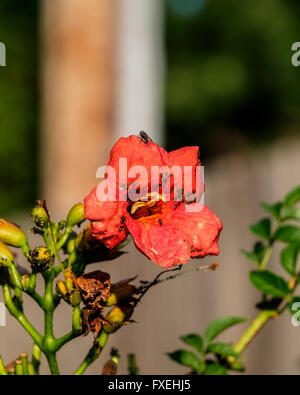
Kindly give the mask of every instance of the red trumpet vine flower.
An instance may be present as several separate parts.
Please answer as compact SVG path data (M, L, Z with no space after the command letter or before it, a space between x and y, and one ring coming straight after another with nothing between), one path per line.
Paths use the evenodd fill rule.
M185 147L168 153L161 147L150 140L146 134L119 139L113 148L110 155L109 168L114 170L115 177L108 177L84 199L85 216L91 223L93 234L98 240L103 241L108 248L113 248L122 242L130 233L137 248L155 263L162 267L167 268L185 263L191 258L219 254L218 239L223 226L220 220L206 205L198 203L203 185L198 185L199 174L197 168L199 169L198 147ZM99 194L98 187L103 188L116 187L117 192L112 200L109 196Z

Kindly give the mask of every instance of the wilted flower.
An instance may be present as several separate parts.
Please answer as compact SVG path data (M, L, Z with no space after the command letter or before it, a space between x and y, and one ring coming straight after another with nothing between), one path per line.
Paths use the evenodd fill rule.
M70 244L67 249L72 249L76 250L76 254L80 255L83 260L88 263L103 261L112 260L118 257L124 253L117 248L113 248L111 249L106 246L103 241L101 242L93 236L90 222L77 236Z
M102 374L105 375L116 375L117 373L117 369L120 357L117 349L112 348L111 353L110 352L111 357L104 365Z
M96 310L98 309L102 310L105 302L110 294L110 286L111 286L109 274L98 270L81 276L77 278L77 283L81 293L84 304L89 308Z

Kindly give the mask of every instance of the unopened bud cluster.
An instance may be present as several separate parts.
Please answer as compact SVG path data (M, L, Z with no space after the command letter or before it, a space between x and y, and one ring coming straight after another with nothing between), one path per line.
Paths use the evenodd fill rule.
M38 273L43 272L50 269L54 264L54 261L55 257L48 248L44 247L38 247L29 252L29 261L31 265L33 272Z

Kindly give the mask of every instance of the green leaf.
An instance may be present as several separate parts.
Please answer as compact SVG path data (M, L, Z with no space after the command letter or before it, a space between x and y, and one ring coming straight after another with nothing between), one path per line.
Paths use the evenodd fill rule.
M205 331L204 335L205 339L205 344L207 345L216 337L222 332L228 328L236 324L242 323L243 322L247 320L244 318L238 317L234 317L228 316L230 317L222 317L217 319L209 324Z
M274 274L274 273L267 271L251 271L250 274L250 279L252 283L257 289L261 291L265 294L270 295L277 297L283 297L287 295L289 291L287 282L281 277Z
M285 198L284 203L289 206L290 206L296 203L300 200L300 186L297 186L288 193Z
M190 367L196 371L197 372L200 370L201 366L201 360L192 352L185 350L178 350L176 351L171 353L167 353L168 356L174 361L182 365Z
M228 373L226 368L220 365L218 365L214 363L208 363L204 372L205 375L227 375Z
M283 205L282 202L279 202L273 205L270 205L264 202L262 202L261 205L263 209L264 209L270 214L278 220L280 219L280 214L282 206Z
M285 225L280 227L279 227L275 233L274 238L281 241L289 243L300 243L300 228L292 225Z
M271 236L271 221L269 218L265 218L257 223L249 226L249 228L254 234L267 240L269 240Z
M245 371L245 367L244 366L241 362L236 360L237 361L235 361L230 365L230 369L233 370L241 372Z
M280 254L281 260L281 264L286 271L293 276L296 274L295 271L296 267L298 250L298 246L294 244L290 244L281 251L281 256Z
M259 263L260 263L264 255L265 249L266 248L263 243L259 242L257 242L254 247L254 248L253 252L249 252L242 249L241 252L244 256L245 256L250 260L258 264Z
M291 207L289 206L284 208L281 218L283 220L289 220L293 219L296 220L300 220L300 208L298 207Z
M239 251L247 258L252 261L256 263L258 263L257 257L255 253L253 252L249 252L243 249Z
M233 356L235 357L239 355L235 352L235 351L232 345L227 343L217 342L219 343L212 343L208 346L207 351L212 353L226 357Z
M185 335L180 337L181 340L187 344L188 344L193 347L199 352L201 353L202 352L203 344L203 339L197 334L188 334L190 335Z

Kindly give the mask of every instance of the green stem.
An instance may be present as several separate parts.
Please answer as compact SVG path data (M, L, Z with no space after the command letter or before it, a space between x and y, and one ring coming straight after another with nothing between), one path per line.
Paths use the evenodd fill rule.
M35 291L36 285L36 273L32 273L29 278L29 284L28 286L24 286L24 292L33 298L40 307L43 308L43 298Z
M31 296L34 301L35 299L35 301L42 309L43 305L43 298L35 291L31 292L27 291L25 291L27 294Z
M60 374L56 358L56 353L49 352L51 353L47 353L46 356L50 370L51 374L54 375L58 375Z
M28 290L29 293L33 293L35 291L36 285L36 273L32 273L30 276L30 278Z
M56 358L56 350L57 352L56 344L56 340L53 334L53 316L55 307L54 303L53 294L53 287L54 273L51 271L42 273L45 281L45 291L43 300L44 318L44 336L43 340L42 349L47 359L51 374L55 375L59 375L59 370Z
M23 374L26 375L28 375L29 374L28 369L28 357L27 353L22 353L21 355L20 353L20 358L22 361Z
M57 249L59 250L63 247L72 231L72 227L68 226L67 227L65 231L60 239L57 243Z
M278 312L275 310L262 310L258 315L244 333L236 344L235 343L234 349L238 354L242 353L247 346L249 344L262 328L269 320L278 316Z
M128 361L128 369L129 375L138 375L139 373L139 369L137 365L136 358L135 354L131 353L127 355Z
M23 294L21 290L19 288L15 287L14 290L15 297L14 297L15 299L16 304L17 302L17 306L22 312L23 310Z
M66 280L67 280L65 273L64 266L62 262L60 257L58 248L56 243L56 239L54 233L52 224L50 219L49 224L50 232L52 240L55 253L56 256L59 262L59 264L61 268L62 273L63 273Z
M64 335L57 339L56 340L56 349L57 351L61 348L67 343L76 337L73 332L73 331L70 332Z
M74 335L78 335L81 331L81 313L80 306L75 306L74 308L73 306L72 321L72 330L74 334Z
M7 375L7 370L6 372L5 366L3 362L1 355L0 357L0 375Z
M22 251L25 257L29 258L29 256L30 248L28 243L26 240L26 242L22 247Z
M31 375L37 375L37 374L32 363L28 363L28 374Z
M23 288L20 275L14 263L10 263L9 266L10 275L12 283L13 283L14 287L16 287L20 290L23 290Z
M81 313L80 306L76 306L73 308L72 321L72 331L61 337L56 340L56 346L57 350L58 350L71 340L81 335Z
M45 311L44 316L44 322L45 334L44 339L46 343L47 341L48 340L52 340L53 336L53 311L49 310L51 311Z
M65 269L69 266L73 265L79 257L73 252L69 257L69 258L65 260L62 264L63 268ZM56 276L62 272L62 267L60 266L56 267L55 267L54 271L55 275Z
M5 285L2 285L3 292L3 296L5 301L6 306L11 315L15 317L38 345L41 346L42 342L42 337L38 332L32 325L25 316L15 305L12 299L10 288L7 284L3 284Z
M32 360L31 362L34 370L37 375L39 372L40 361L41 351L39 347L36 343L34 343L32 351Z
M264 255L264 256L259 266L260 270L265 270L266 268L266 266L269 260L272 253L273 247L271 244L266 248Z
M21 360L17 360L15 363L15 371L16 375L25 375L24 371L23 370L23 364Z
M97 345L93 345L93 346L89 351L87 355L79 367L74 373L74 375L82 375L85 371L100 355L100 354L104 347L108 339L109 335L103 329L96 340L98 344L98 346ZM99 346L100 348L100 352L98 348L98 347Z
M55 252L53 245L53 244L49 238L46 230L44 230L43 237L45 243L48 249L53 253Z

